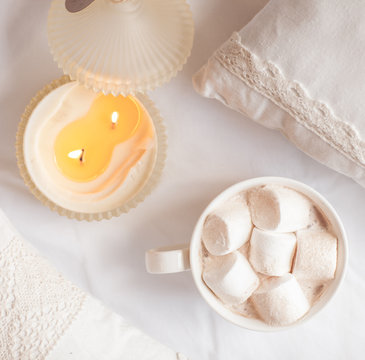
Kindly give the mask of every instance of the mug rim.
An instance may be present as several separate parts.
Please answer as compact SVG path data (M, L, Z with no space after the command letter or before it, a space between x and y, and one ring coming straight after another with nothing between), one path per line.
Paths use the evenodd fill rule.
M213 310L225 319L240 327L255 331L268 332L278 331L293 328L309 320L319 312L331 301L343 282L348 262L348 244L346 232L342 222L337 212L325 197L311 187L299 181L290 178L267 176L247 179L232 185L221 192L210 201L200 216L194 228L190 243L190 265L195 285L203 298ZM332 282L316 303L313 304L308 312L299 320L291 324L284 326L272 326L258 319L249 318L245 317L226 308L223 304L205 284L201 277L202 271L202 266L199 253L201 244L201 233L205 219L210 212L219 204L233 195L257 186L267 185L272 184L286 186L301 193L309 198L325 215L329 221L337 238L337 263L335 277Z

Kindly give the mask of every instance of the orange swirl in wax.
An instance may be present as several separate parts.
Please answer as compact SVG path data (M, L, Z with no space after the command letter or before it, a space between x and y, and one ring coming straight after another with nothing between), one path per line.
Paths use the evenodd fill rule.
M118 179L125 178L130 170L145 153L145 145L154 135L154 130L150 121L144 114L144 110L138 102L131 96L99 95L92 103L86 115L66 125L57 136L54 143L54 154L57 167L66 178L76 182L89 182L97 178L105 172L109 165L116 148L120 145L131 143L124 147L128 153L121 157L118 167Z

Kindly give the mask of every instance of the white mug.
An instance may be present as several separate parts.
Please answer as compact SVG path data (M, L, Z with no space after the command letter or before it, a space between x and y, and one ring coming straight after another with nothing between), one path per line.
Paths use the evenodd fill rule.
M201 295L212 308L225 319L239 326L249 329L259 331L272 331L285 329L296 326L302 323L310 318L320 311L329 301L334 295L342 283L345 273L348 258L347 237L342 223L338 215L334 209L325 198L309 186L294 180L288 178L272 177L261 177L243 181L230 187L213 199L203 212L198 220L192 235L190 244L170 246L156 249L152 249L146 252L146 268L148 272L157 274L179 272L191 269L194 281ZM338 246L337 265L335 277L325 292L304 317L293 324L286 326L277 327L269 325L258 319L248 318L233 312L226 308L223 304L212 292L205 284L202 279L202 263L200 259L201 237L203 227L206 217L223 202L234 195L251 188L268 184L273 184L285 186L293 189L303 194L313 201L318 208L326 215L338 240Z

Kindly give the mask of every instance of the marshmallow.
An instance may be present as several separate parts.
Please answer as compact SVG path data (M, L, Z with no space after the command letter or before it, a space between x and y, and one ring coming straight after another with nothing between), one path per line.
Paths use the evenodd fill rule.
M326 290L328 288L329 282L318 281L314 280L309 280L298 278L296 278L302 290L308 301L311 305L315 304Z
M293 257L294 255L296 243L296 236L292 233L280 233L265 231L255 228L254 229L251 237L250 246L250 250L249 261L256 271L269 276L280 276L291 271Z
M233 305L243 303L255 291L259 284L259 280L256 274L252 269L246 258L240 252L234 252L225 256L213 257L211 262L206 266L202 276L205 283L215 294L219 298L226 304Z
M257 188L249 192L248 197L253 224L257 227L263 230L268 230L282 232L293 232L307 227L309 223L309 216L311 207L311 203L307 198L296 191L282 186L266 186Z
M308 230L297 231L297 251L293 269L293 273L298 279L317 280L327 281L334 278L337 264L337 238L330 233L324 231Z
M283 326L293 323L302 317L308 312L310 305L295 277L291 274L287 274L281 277L271 277L265 280L257 291L251 297L253 303L258 313L263 320L270 325L275 326Z
M210 214L205 221L202 234L202 240L207 250L213 255L225 255L238 249L248 241L250 237L252 229L252 224L248 206L246 200L241 196L237 196L224 204Z

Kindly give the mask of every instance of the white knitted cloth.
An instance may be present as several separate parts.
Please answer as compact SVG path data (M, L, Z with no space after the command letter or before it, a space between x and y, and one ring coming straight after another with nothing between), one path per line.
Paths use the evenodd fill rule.
M33 248L20 236L0 209L0 359L5 360L59 360L63 359L94 360L170 360L185 359L182 355L178 354L150 338L124 321L121 317L107 309L100 303L65 279Z

